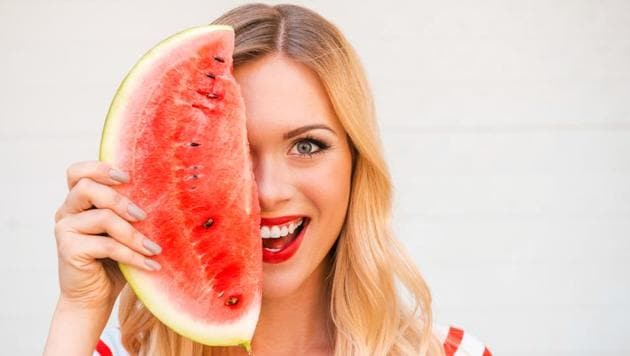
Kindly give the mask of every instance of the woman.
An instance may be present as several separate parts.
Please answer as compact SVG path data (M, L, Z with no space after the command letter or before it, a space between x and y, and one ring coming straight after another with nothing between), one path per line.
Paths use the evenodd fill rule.
M234 74L241 87L247 110L247 127L263 220L261 229L269 228L273 219L295 214L310 221L298 251L286 261L265 261L262 311L252 344L255 355L441 355L455 352L458 342L444 341L445 335L433 329L430 293L423 279L390 231L391 183L381 151L372 101L364 73L351 46L334 26L313 12L300 7L287 5L271 6L257 4L236 8L214 22L235 27ZM60 262L61 295L51 328L46 353L78 354L91 352L96 344L101 356L118 347L117 354L166 355L241 355L245 352L237 347L210 347L197 344L174 333L151 315L124 284L119 272L107 258L154 270L160 268L155 261L144 257L160 253L160 247L149 241L132 240L133 229L129 223L144 218L144 213L124 197L117 196L109 186L128 182L125 175L100 162L83 162L71 166L67 171L70 194L56 215L56 232ZM117 297L122 289L119 315L120 331L108 330L99 338ZM413 300L412 306L405 304L396 289L395 280L400 281ZM116 214L115 219L100 219L99 211L110 209ZM106 239L95 235L119 230L121 236ZM73 345L63 344L71 336Z

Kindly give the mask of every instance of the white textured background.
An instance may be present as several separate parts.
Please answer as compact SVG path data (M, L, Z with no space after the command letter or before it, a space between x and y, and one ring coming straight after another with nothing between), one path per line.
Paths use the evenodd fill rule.
M393 1L368 3L356 1L303 2L338 24L361 54L376 96L385 147L396 187L396 228L432 287L437 323L459 325L487 343L496 355L630 355L630 133L630 0L554 1ZM0 189L0 234L4 242L0 252L0 344L4 355L40 355L57 295L56 257L53 230L53 213L65 197L65 169L71 162L96 158L101 127L111 98L124 74L147 49L173 32L209 21L240 1L37 1L0 0L0 159L2 174Z

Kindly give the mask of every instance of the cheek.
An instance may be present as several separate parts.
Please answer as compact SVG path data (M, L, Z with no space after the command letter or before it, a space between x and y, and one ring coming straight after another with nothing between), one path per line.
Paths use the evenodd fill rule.
M317 218L322 219L321 223L330 224L330 227L340 227L346 212L350 188L351 162L349 151L346 155L338 155L331 157L325 157L319 162L311 167L300 170L298 179L299 185L299 189L304 196L313 206L316 210L318 215Z

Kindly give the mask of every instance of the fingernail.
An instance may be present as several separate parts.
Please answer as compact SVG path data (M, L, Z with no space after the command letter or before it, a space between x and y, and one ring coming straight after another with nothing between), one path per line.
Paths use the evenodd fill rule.
M134 204L132 203L131 202L128 206L128 211L130 215L139 220L143 220L146 219L146 213Z
M122 183L126 183L130 180L128 174L117 169L113 168L109 170L109 176L114 180Z
M157 262L151 259L147 259L149 258L145 259L145 263L150 270L156 271L161 269L161 265Z
M149 251L153 254L157 254L161 253L162 250L160 246L153 241L147 238L146 237L143 241L143 246Z

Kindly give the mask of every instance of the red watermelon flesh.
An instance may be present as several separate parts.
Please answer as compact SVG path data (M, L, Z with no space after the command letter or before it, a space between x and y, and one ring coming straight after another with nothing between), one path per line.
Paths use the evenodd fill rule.
M232 75L233 30L226 26L208 25L183 31L163 41L147 53L134 67L123 81L111 105L104 127L99 158L130 173L131 182L116 188L147 212L147 220L135 223L134 227L163 247L163 252L154 258L163 266L160 271L150 272L120 263L121 270L138 297L155 316L176 332L198 342L210 345L242 345L248 349L259 316L262 290L262 248L260 234L260 212L245 128L245 109L238 85Z

